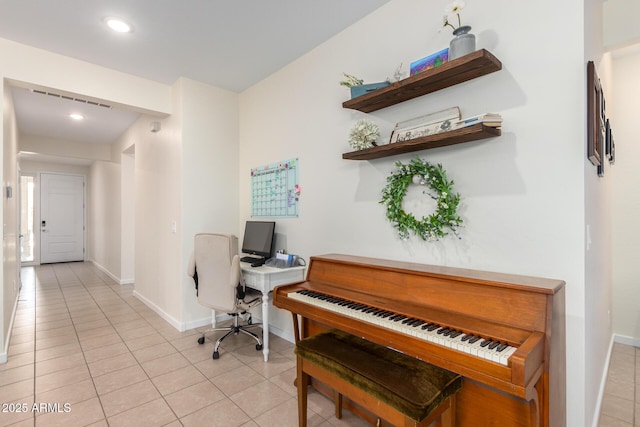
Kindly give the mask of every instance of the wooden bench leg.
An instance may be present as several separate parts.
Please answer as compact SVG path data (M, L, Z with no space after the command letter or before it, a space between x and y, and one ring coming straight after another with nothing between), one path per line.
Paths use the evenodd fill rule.
M299 427L306 427L307 423L307 398L309 381L309 377L303 370L303 361L299 356L297 359L297 381L298 403L298 409Z
M334 390L333 394L334 396L335 416L338 420L342 418L342 404L343 398L342 394Z

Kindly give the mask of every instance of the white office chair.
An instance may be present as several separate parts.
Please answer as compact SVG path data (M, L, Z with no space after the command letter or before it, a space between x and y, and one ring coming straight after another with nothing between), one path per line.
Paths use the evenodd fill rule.
M219 359L219 346L225 338L232 334L237 335L241 332L254 338L257 343L256 350L262 350L262 342L258 335L246 329L261 325L252 323L249 310L261 303L261 293L246 288L241 272L238 251L238 240L236 236L227 234L200 233L195 235L194 242L194 249L189 264L188 273L195 281L198 300L200 304L217 311L223 311L233 317L233 323L230 327L212 328L204 332L198 340L198 344L203 344L207 333L214 331L229 331L216 341L212 359ZM247 325L241 326L239 321L240 315L249 314Z

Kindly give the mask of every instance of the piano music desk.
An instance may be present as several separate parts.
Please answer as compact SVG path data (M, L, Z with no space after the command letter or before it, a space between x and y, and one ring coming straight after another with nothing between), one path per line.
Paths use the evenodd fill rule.
M270 294L276 286L294 283L304 281L306 266L299 266L282 269L268 266L253 267L248 263L241 262L241 268L246 286L259 291L262 293L262 311L263 333L263 349L264 361L267 362L269 354L269 312Z

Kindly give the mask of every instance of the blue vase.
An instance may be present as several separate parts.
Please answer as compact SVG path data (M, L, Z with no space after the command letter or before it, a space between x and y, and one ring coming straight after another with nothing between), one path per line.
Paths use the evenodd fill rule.
M451 60L459 58L475 51L476 49L475 35L470 33L471 26L461 26L453 31L454 38L450 41L449 60Z

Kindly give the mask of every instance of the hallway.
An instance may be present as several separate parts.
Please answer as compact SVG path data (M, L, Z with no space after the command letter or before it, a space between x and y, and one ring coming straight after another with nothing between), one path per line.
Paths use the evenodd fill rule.
M297 426L297 402L294 384L295 364L292 344L276 336L271 336L270 362L264 364L261 352L256 352L254 343L242 335L224 341L219 360L212 360L213 343L197 344L198 330L180 332L134 297L132 285L118 285L90 263L65 263L23 268L23 284L13 329L8 362L0 366L0 402L12 402L11 411L0 413L0 426L161 426ZM333 403L316 393L311 393L309 401L310 426L366 425L346 412L342 421L333 418Z

